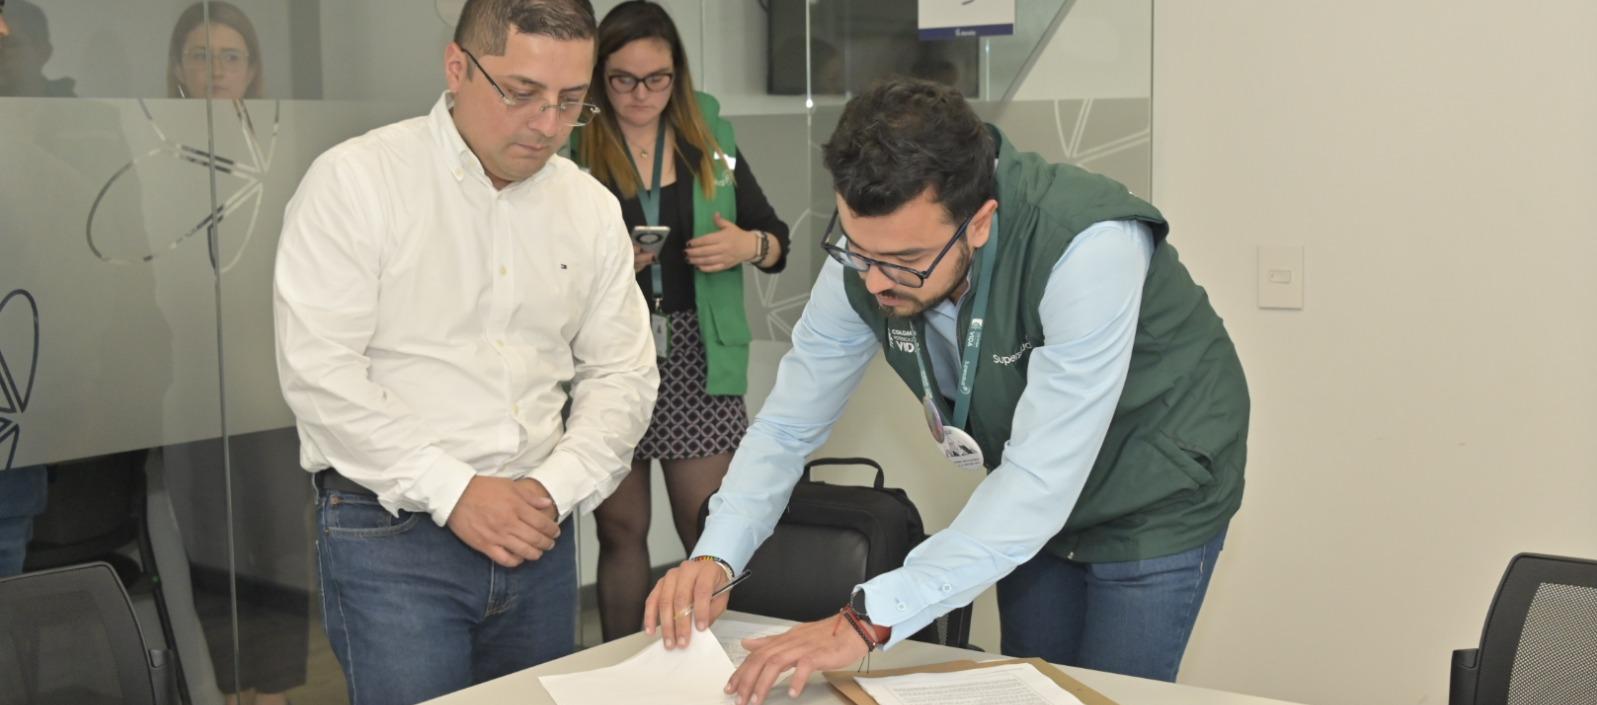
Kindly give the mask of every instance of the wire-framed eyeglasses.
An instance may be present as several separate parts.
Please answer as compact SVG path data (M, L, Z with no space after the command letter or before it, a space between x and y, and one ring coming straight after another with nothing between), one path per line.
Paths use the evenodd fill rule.
M536 94L508 94L491 76L471 51L462 47L462 50L498 94L503 104L513 110L537 104L539 115L551 109L555 109L561 120L567 125L578 127L588 124L601 110L597 105L579 101L568 100L557 102L540 102Z
M197 67L219 66L229 71L241 71L248 68L250 58L248 53L242 50L234 49L221 49L213 53L205 47L196 47L183 53L182 58L185 65Z
M873 266L895 283L910 288L921 288L935 268L953 247L965 234L974 214L967 217L933 260L924 270L874 259L838 246L831 241L834 228L846 239L848 235L841 225L838 214L835 210L822 240L822 248L827 254L847 268L863 275Z

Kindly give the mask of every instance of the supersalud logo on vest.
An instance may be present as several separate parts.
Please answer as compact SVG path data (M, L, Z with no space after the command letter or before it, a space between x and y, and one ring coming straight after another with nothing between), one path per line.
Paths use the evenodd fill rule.
M1025 340L1018 351L1008 355L1004 355L992 354L992 361L997 364L1007 366L1012 366L1026 355L1026 353L1034 347L1033 341Z

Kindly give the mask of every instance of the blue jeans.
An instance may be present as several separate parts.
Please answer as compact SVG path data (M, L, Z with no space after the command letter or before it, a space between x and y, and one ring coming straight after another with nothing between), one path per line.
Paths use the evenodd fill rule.
M27 544L31 539L34 517L45 510L47 495L47 471L45 466L39 465L0 471L0 578L22 573Z
M1050 662L1173 682L1227 532L1223 531L1204 545L1178 554L1144 560L1090 564L1066 560L1043 551L998 583L1003 655L1015 657L1040 657Z
M538 560L507 570L459 540L449 529L437 526L428 515L405 512L394 518L369 494L322 489L318 494L318 554L324 625L332 647L345 673L351 705L403 705L427 700L573 653L577 588L573 521L565 522L558 544Z

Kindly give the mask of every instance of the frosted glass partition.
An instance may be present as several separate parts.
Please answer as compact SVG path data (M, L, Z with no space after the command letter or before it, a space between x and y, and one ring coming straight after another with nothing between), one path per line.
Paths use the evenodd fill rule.
M190 0L7 0L3 11L14 32L0 52L0 409L0 472L48 465L51 508L36 526L39 541L71 546L97 537L83 519L140 503L159 561L128 559L156 581L135 582L134 595L155 636L176 649L187 702L220 704L227 692L286 690L298 702L343 702L342 681L320 625L308 481L298 467L298 442L277 384L271 318L271 280L283 209L312 160L334 144L378 126L426 112L443 90L442 56L463 0L232 0L255 36L242 55L200 55L178 24ZM1147 41L1151 2L1107 0L1018 0L1016 37L921 43L913 32L914 0L666 0L686 42L698 87L717 95L765 192L795 235L786 273L751 278L746 289L754 337L766 343L785 344L823 259L818 239L833 206L819 151L847 98L881 75L908 73L958 83L1019 146L1104 171L1143 192L1148 184ZM255 81L246 99L204 100L188 86L197 62L244 61ZM653 545L657 565L681 554L663 519ZM197 11L221 19L228 7L213 1ZM591 581L593 542L584 546L584 576ZM138 487L105 479L136 474ZM600 0L600 16L618 3Z

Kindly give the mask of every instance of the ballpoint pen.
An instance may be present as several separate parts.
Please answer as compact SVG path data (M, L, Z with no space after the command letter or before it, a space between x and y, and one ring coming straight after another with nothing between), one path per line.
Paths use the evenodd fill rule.
M716 590L710 596L711 600L727 592L735 586L747 579L752 574L752 570L747 570ZM680 619L691 615L694 607L690 606L677 611L676 618Z

